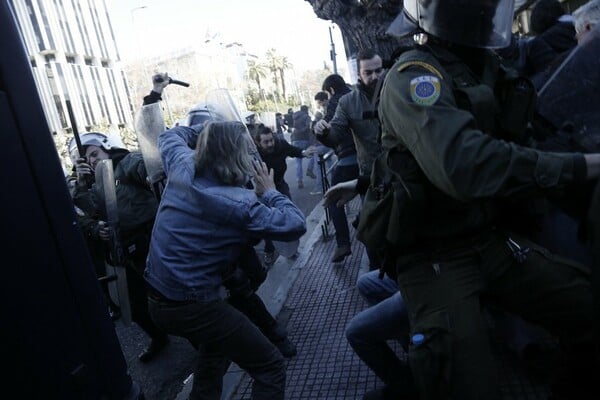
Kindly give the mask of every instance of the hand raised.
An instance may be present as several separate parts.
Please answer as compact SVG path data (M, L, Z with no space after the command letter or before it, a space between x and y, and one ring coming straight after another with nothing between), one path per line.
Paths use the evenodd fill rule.
M162 93L163 89L170 83L170 79L168 75L168 73L158 73L154 75L153 75L152 79L153 85L153 91L158 93Z
M254 159L252 161L255 174L254 177L255 189L256 195L260 196L265 192L270 189L275 189L275 186L273 176L273 170L268 170L268 169L265 163L259 160Z

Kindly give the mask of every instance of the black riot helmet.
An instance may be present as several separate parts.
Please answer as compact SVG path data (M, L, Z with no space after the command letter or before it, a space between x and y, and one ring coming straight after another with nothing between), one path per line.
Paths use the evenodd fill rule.
M514 0L403 0L403 9L389 27L387 33L396 37L402 37L419 32L423 32L444 40L464 46L480 48L500 48L505 47L510 43L514 10Z

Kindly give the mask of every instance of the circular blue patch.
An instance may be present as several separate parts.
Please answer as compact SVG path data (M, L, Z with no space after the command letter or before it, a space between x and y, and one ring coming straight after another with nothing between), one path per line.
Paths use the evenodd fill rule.
M415 89L416 94L418 97L425 98L429 97L434 94L435 90L434 85L429 82L421 82L419 83L418 83Z
M441 85L439 79L434 76L421 76L411 80L410 85L410 91L412 100L416 103L422 105L433 105L439 98L441 91Z

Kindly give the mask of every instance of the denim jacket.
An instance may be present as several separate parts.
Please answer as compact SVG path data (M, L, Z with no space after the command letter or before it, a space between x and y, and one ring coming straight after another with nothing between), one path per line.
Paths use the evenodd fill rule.
M237 264L241 249L253 240L268 239L283 241L296 240L306 232L305 218L302 212L285 196L275 190L267 190L259 199L254 191L241 187L227 186L217 181L214 176L196 174L193 147L197 137L196 131L188 127L178 126L159 135L158 144L168 181L163 192L152 235L145 276L148 283L166 297L178 301L191 300L203 302L219 299L223 275L227 273Z

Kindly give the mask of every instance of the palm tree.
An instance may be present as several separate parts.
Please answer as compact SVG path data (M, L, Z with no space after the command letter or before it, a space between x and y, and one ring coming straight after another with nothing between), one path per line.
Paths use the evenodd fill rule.
M248 69L247 73L249 78L257 83L258 89L260 94L263 94L261 83L261 79L266 78L266 69L264 65L253 60L248 60Z
M266 57L268 61L269 68L273 74L273 80L277 88L279 86L279 82L281 82L282 95L285 100L286 96L285 71L290 69L294 66L288 61L287 57L279 55L275 49L271 49L266 52Z
M285 75L285 71L290 69L294 66L288 61L287 57L283 56L279 59L278 67L278 71L279 71L282 88L282 94L284 99L288 98L287 97L286 94Z
M279 72L281 61L281 57L273 47L266 52L267 63L270 70L273 75L273 82L276 88L276 96L279 97Z

